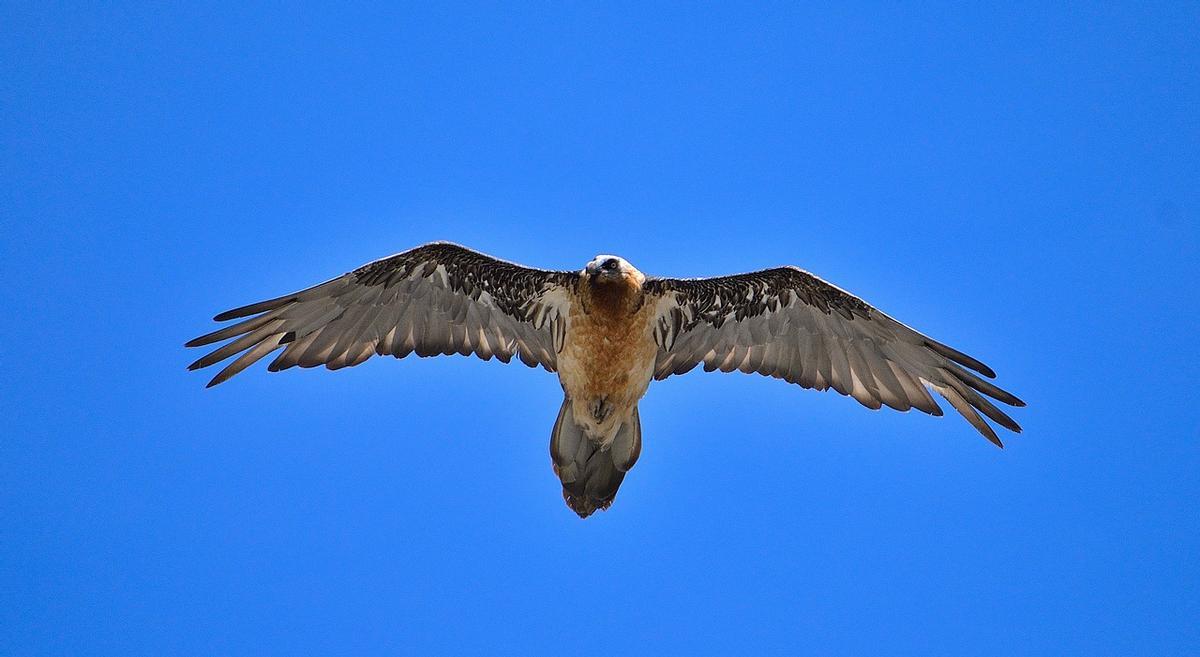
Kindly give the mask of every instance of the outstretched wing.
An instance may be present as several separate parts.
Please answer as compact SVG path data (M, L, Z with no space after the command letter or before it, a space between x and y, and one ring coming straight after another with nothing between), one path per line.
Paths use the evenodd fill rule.
M269 371L323 365L331 369L357 365L375 354L403 357L414 352L419 356L456 353L509 362L514 355L527 365L554 371L566 330L569 295L579 274L533 269L500 260L452 243L431 243L363 266L342 276L298 292L224 312L213 318L217 321L247 318L186 343L187 348L206 345L233 338L237 338L189 365L189 370L207 367L237 354L241 355L213 378L209 387L221 383L277 349L284 349L268 367Z
M755 372L818 390L833 389L875 410L884 405L903 411L914 408L936 416L943 413L925 388L926 384L938 392L983 435L998 446L1003 446L992 428L980 417L979 412L1010 431L1019 432L1021 427L987 398L1022 407L1023 401L976 375L996 376L985 364L911 329L850 294L796 267L783 267L740 275L702 279L650 279L644 288L658 300L655 335L659 347L654 377L658 379L687 372L703 362L706 370Z

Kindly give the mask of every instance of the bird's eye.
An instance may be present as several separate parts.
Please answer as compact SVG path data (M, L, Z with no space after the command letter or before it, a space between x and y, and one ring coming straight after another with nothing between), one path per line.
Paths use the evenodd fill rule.
M613 270L617 269L618 265L617 260L613 259L608 259L603 263L602 268L606 270Z

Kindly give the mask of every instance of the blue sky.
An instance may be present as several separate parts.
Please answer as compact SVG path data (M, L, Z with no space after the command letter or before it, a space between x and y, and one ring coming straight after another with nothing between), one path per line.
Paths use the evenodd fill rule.
M164 8L6 3L0 11L0 302L3 437L0 441L0 652L7 655L606 654L1188 655L1200 653L1197 372L1195 279L1200 272L1200 11L1191 3L989 7L763 4L710 7L629 4L281 7ZM904 322L986 361L1029 406L1013 414L1026 430L998 451L958 418L867 411L851 400L754 376L693 373L653 385L641 405L646 447L611 511L581 522L563 505L546 449L561 391L550 374L466 358L375 360L347 371L251 371L207 392L181 343L209 329L214 312L316 283L367 261L432 239L448 239L533 266L576 269L598 252L620 253L649 274L701 276L796 263L863 297Z

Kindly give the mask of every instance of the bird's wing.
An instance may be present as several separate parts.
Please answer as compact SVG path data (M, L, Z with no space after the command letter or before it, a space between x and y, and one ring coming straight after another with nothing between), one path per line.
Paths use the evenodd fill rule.
M747 274L703 279L649 279L644 287L658 305L654 333L659 348L656 361L655 379L684 373L703 363L706 370L755 372L818 390L831 388L875 410L884 405L902 411L915 408L935 416L943 413L924 386L937 390L973 426L994 444L1002 446L993 429L979 416L980 412L1001 426L1018 433L1021 427L991 402L988 397L1013 406L1025 406L1021 400L978 376L995 377L994 372L978 360L925 336L882 313L860 299L796 267L781 267Z
M269 366L269 371L323 365L330 369L356 365L376 354L403 357L413 352L420 356L456 353L509 362L514 355L528 366L556 370L556 355L564 342L570 293L579 274L526 268L450 243L432 243L376 261L314 287L218 314L215 321L246 319L188 342L190 348L237 338L192 363L189 369L199 369L241 354L213 378L209 386L221 383L276 349L284 349Z

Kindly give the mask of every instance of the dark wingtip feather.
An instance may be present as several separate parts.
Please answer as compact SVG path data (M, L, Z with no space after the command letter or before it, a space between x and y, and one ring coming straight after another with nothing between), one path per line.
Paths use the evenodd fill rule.
M1021 427L1010 417L1003 413L996 410L995 414L988 412L994 409L984 409L987 416L1004 428L1015 433L1021 433Z
M993 429L983 420L979 417L978 424L972 422L983 436L990 442L1003 450L1004 445Z
M1000 388L994 384L979 377L964 368L957 367L943 369L953 376L975 390L1008 405L1019 407L1024 406L1024 402L1011 393Z
M230 357L236 352L230 351L228 344L220 349L207 354L196 360L188 366L188 370L192 371L208 367Z
M1003 444L996 434L994 429L979 415L978 411L984 409L976 406L968 399L974 393L952 378L946 387L939 386L935 388L954 408L962 417L990 442L1003 449ZM967 395L962 394L962 390L967 390ZM978 394L973 396L978 398Z
M251 304L226 311L214 316L214 321L221 322L248 316L268 311L290 302L295 301L298 293L292 294Z
M245 312L244 310L245 306L241 308L233 309L218 314L213 317L213 321L222 322L242 317L252 314L254 312Z
M219 313L213 317L213 321L222 322L247 316L261 312L256 308L271 303L271 301L265 301L236 308Z
M926 338L925 343L927 347L947 358L959 364L972 369L980 373L989 378L995 378L996 374L992 369L980 361L964 353L937 341Z
M940 371L947 376L947 383L974 409L983 413L989 418L1007 430L1020 433L1020 427L1012 418L999 409L986 397L969 385L969 381L961 379L957 376L962 374L961 370L957 373L944 368Z

